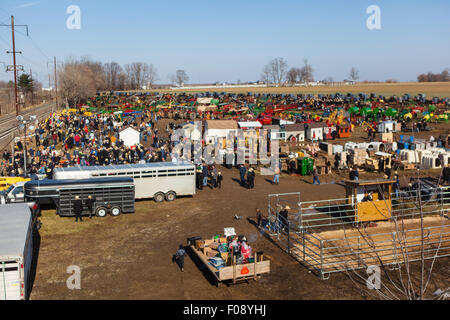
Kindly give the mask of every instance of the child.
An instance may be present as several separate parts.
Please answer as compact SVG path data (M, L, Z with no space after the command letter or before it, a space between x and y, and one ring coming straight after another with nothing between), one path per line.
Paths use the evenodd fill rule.
M218 172L217 179L217 186L220 190L221 189L221 185L222 183L223 177L221 173L222 172Z

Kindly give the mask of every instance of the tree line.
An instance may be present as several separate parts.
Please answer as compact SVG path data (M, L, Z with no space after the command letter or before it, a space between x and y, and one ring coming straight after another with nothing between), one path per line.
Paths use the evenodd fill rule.
M94 61L87 57L83 57L79 59L70 59L64 62L58 73L58 79L60 86L60 93L64 101L72 105L79 104L95 94L97 91L116 90L139 90L145 88L150 90L154 85L159 79L158 69L152 64L141 62L135 62L121 66L118 62L103 63L98 61ZM168 77L173 84L181 86L190 79L184 70L177 70L174 74Z
M418 82L445 82L450 81L450 72L449 74L450 69L448 68L446 68L440 73L435 74L431 72L429 72L426 74L420 74L417 78Z
M266 83L273 83L279 85L286 83L292 85L298 83L305 83L314 82L314 69L306 58L303 61L303 66L299 67L293 67L289 68L286 59L279 57L281 58L275 58L269 61L264 67L261 75L260 80ZM349 73L349 78L354 81L358 80L360 78L358 68L352 67ZM327 77L322 81L325 83L331 83L335 81L332 77Z

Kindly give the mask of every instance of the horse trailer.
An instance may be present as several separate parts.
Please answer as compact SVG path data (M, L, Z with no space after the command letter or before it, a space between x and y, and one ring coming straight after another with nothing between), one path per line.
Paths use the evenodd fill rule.
M135 190L133 178L123 177L119 178L99 178L75 180L38 180L29 182L25 184L25 199L34 201L38 203L54 203L58 215L62 217L75 217L74 206L75 197L78 195L83 205L82 215L90 215L91 213L87 206L88 196L95 196L95 201L92 208L93 214L103 218L109 213L113 216L117 216L123 213L133 213L135 210Z
M27 203L18 203L16 204L10 204L0 205L0 300L23 300L28 298L31 290L31 267L33 259L33 236L35 228L33 215Z
M132 164L124 165L94 166L81 166L69 168L59 168L55 169L53 177L55 180L68 179L82 179L112 177L129 177L134 178L135 186L135 195L136 199L149 199L153 198L156 202L161 202L165 200L172 201L179 196L192 196L196 194L195 173L195 165L188 163L159 162L159 163Z

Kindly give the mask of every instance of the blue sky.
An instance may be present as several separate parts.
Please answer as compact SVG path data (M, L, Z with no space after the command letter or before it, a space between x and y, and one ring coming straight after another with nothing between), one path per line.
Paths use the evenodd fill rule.
M351 66L359 68L362 80L384 80L392 78L401 81L416 80L417 74L430 71L439 72L450 65L450 0L423 1L411 0L344 0L340 1L272 0L229 0L225 1L209 0L97 0L93 1L83 0L1 0L0 5L0 24L10 24L10 16L14 14L17 24L28 24L30 36L26 37L25 28L17 27L16 49L24 53L17 58L27 71L31 68L39 80L47 85L48 73L47 64L56 56L59 61L74 57L88 56L103 62L115 61L122 64L138 61L153 63L159 71L160 83L169 83L168 76L180 68L186 70L191 79L190 83L203 83L219 81L257 81L265 64L274 57L284 57L290 66L301 66L303 59L307 58L315 70L315 78L319 80L329 76L337 80L346 79ZM11 35L9 27L0 27L0 61L10 65L13 58L5 52L11 49ZM371 5L378 5L381 10L381 30L368 30L365 23L369 16L365 10ZM69 15L65 12L69 5L78 5L81 10L81 30L70 30L65 26ZM12 80L12 74L4 72L1 64L0 80Z

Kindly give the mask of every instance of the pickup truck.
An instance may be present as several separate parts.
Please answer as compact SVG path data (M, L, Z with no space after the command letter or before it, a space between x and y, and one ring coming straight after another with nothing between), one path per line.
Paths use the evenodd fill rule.
M0 202L1 204L12 203L17 203L24 202L24 186L26 182L25 181L21 181L11 185L5 190L0 192Z

